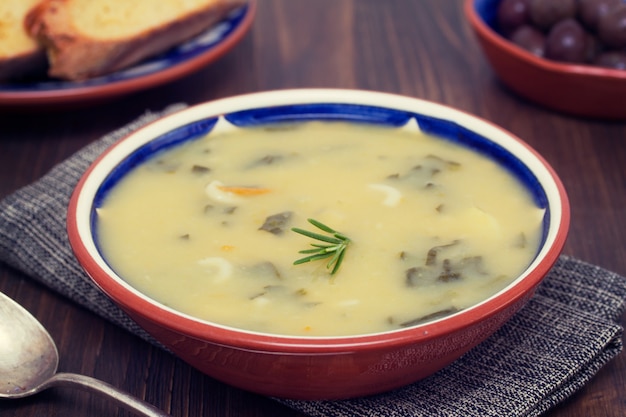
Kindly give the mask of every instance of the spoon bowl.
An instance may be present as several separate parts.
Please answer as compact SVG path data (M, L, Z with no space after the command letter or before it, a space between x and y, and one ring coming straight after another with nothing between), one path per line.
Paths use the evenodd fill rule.
M0 398L19 398L34 394L42 383L54 376L58 365L58 351L51 337L39 322L34 319L28 312L5 295L0 293L0 345Z
M141 415L155 417L164 417L169 415L160 410L102 381L87 376L69 373L57 373L59 355L54 341L46 330L27 310L0 291L0 398L11 399L23 398L37 393L54 386L70 386L97 393L110 399L130 411Z

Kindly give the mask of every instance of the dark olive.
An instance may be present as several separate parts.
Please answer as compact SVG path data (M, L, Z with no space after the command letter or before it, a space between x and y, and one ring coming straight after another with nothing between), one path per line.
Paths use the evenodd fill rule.
M599 19L607 14L614 8L622 3L622 0L579 0L578 13L579 20L588 28L595 31L598 25Z
M566 19L575 17L577 10L577 0L530 0L529 10L530 18L537 27L543 30L547 30L549 29L558 22Z
M513 32L510 38L512 42L535 55L541 57L545 57L545 48L546 40L543 32L530 25L523 25Z
M608 68L623 70L626 70L626 52L620 51L609 51L600 54L597 56L593 63L595 65Z
M585 61L588 63L593 64L597 56L605 50L604 46L597 36L593 33L587 32L586 52L586 56Z
M556 61L575 64L586 64L617 69L626 70L626 0L501 0L498 4L496 20L497 29L511 42L536 56Z
M530 0L504 0L500 2L497 11L497 20L498 28L503 35L508 36L518 28L523 25L529 23L529 6Z
M601 41L605 43L608 46L614 48L622 48L626 47L626 3L622 3L611 10L611 12L601 17L598 23L598 35Z
M561 21L554 25L547 36L546 41L546 57L555 60L576 63L584 63L588 55L588 48L587 41L589 36L577 20L570 18Z

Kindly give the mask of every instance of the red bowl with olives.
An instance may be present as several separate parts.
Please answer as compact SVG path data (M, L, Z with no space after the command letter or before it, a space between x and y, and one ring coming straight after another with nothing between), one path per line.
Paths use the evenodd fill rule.
M515 93L533 102L554 110L576 116L612 120L626 120L626 107L623 100L626 95L626 3L622 0L466 0L465 13L489 62L499 79Z

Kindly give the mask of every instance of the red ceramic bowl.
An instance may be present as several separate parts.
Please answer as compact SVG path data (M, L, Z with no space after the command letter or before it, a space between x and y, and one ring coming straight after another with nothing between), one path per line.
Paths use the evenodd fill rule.
M416 99L383 93L346 90L289 90L252 94L208 102L165 117L133 133L110 148L84 174L72 197L68 212L68 235L77 259L96 284L140 325L182 359L214 378L244 389L272 396L300 399L332 399L354 397L383 392L408 384L430 375L449 364L492 334L528 301L561 252L569 225L569 207L567 197L560 180L543 158L517 137L483 120L445 106ZM197 134L199 127L210 125L219 115L238 126L299 120L340 120L399 125L415 119L421 129L479 149L519 175L539 205L545 209L542 244L532 262L516 280L500 292L477 305L450 316L410 328L387 332L341 337L306 337L274 335L242 330L197 319L174 310L148 297L129 285L109 267L98 248L95 209L112 176L123 176L131 164L125 163L131 155L142 158L173 141L177 143Z
M553 110L578 116L611 120L626 120L626 71L583 65L567 64L540 58L515 45L496 32L494 23L497 7L501 0L465 0L465 13L470 24L475 33L487 59L496 74L506 86L524 98Z

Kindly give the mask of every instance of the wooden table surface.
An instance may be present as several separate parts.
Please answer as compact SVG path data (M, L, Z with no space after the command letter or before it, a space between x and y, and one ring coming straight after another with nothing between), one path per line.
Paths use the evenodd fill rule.
M626 123L582 119L554 113L516 97L496 80L465 20L461 0L260 0L254 25L244 39L218 62L175 82L106 103L69 110L48 109L22 113L0 109L0 198L35 180L76 151L108 132L134 119L148 109L158 110L173 102L195 103L253 91L306 87L356 88L397 93L446 104L483 117L513 132L536 148L554 166L570 194L572 214L571 232L563 252L626 276ZM94 315L7 266L0 263L0 290L24 305L49 329L60 350L60 370L91 375L121 388L176 416L297 417L298 413L270 399L229 387L197 372L189 366ZM588 385L546 415L581 417L623 417L626 413L626 360L623 354L602 369ZM54 389L28 399L0 402L0 417L130 415L94 395L67 389Z

